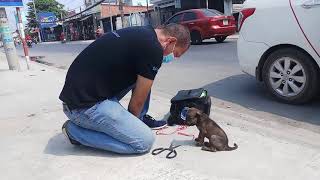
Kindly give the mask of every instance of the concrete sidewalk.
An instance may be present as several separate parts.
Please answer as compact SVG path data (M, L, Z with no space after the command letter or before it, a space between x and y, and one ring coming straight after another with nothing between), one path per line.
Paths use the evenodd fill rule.
M68 41L65 43L70 44L90 44L96 40L78 40L76 41ZM51 41L49 42L43 42L40 44L50 44L48 45L53 44L60 44L63 42L59 41Z
M62 111L61 102L57 99L64 82L65 71L33 63L31 71L13 72L8 70L5 58L0 51L0 80L1 84L0 93L0 141L1 145L0 164L1 179L8 180L18 180L22 179L31 180L70 180L104 179L117 180L127 179L142 180L156 179L165 180L173 179L200 180L204 179L217 180L302 180L314 180L320 178L320 135L313 132L283 124L271 123L253 118L252 116L231 111L227 108L218 108L213 103L212 116L225 130L230 140L229 144L237 143L239 147L236 151L212 153L201 151L199 147L195 147L191 138L177 135L165 136L158 136L154 148L161 147L167 147L174 138L174 143L184 145L176 149L179 155L174 159L170 160L166 159L164 154L153 156L149 153L141 156L123 156L84 147L78 147L70 145L61 133L61 126L66 119ZM164 118L169 110L170 103L168 95L157 92L153 92L150 114L159 119ZM190 127L185 132L197 135L197 128ZM165 131L173 131L177 127L171 127ZM128 98L127 96L122 103L126 106ZM25 65L22 59L20 64Z

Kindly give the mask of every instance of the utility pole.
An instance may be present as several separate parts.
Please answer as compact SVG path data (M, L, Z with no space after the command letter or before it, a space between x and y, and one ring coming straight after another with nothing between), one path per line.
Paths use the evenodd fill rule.
M6 56L10 71L11 70L16 70L21 71L16 50L13 40L9 25L8 20L6 13L5 8L0 8L0 32L1 38L3 42Z
M62 38L65 38L61 40L64 41L64 39L66 39L65 29L64 28L64 23L63 14L61 11L61 15L60 13L61 17L62 27L63 36L65 36Z
M42 41L41 38L40 29L40 25L38 21L38 18L35 4L35 0L31 1L33 2L33 6L35 15L36 22L37 24L38 30L37 34L38 32L39 43L43 42Z
M113 23L112 14L110 13L111 14L110 16L110 20L111 32L113 32ZM109 0L109 13L110 11L111 13L111 0Z
M24 26L23 26L21 14L20 7L16 7L17 14L18 18L18 20L19 26L18 24L21 40L22 40L23 48L25 56L26 64L27 64L27 68L28 70L30 69L29 62L30 61L28 49L27 44L25 39Z
M121 17L122 27L123 29L124 27L124 15L123 4L123 0L118 0L119 2L119 9Z
M147 22L149 26L149 1L150 0L146 0L146 4L147 10L146 14L147 16L147 20L148 22Z
M64 26L63 22L64 24L63 17L63 13L61 12L60 14L61 18L60 16L62 24L62 30L64 34Z

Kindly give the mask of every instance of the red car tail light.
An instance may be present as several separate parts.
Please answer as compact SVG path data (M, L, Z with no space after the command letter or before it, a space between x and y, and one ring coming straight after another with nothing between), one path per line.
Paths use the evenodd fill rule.
M246 8L248 9L244 9L239 13L238 24L238 30L240 31L241 28L245 20L249 17L254 14L255 10L255 8Z
M211 24L215 24L220 20L218 19L217 19L213 17L209 19L209 22L211 22Z

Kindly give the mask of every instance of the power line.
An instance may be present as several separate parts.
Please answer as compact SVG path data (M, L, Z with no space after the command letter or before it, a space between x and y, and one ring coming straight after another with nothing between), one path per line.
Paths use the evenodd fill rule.
M66 19L68 19L76 16L82 14L82 13L87 11L97 6L103 2L105 1L103 0L101 0L92 5L86 8L85 10L81 11L80 12L65 18Z
M85 6L85 4L83 4L75 8L67 10L70 11L75 10L80 8L81 7Z

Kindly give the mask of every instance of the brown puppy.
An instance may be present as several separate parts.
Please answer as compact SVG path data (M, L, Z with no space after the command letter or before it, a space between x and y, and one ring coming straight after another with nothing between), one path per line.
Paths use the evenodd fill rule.
M217 124L204 113L199 110L195 108L189 108L187 114L186 119L186 123L189 127L190 126L196 125L200 132L199 131L199 136L195 139L197 146L202 146L202 150L211 151L211 152L222 151L229 151L234 150L238 148L237 144L234 144L234 147L229 147L228 143L228 139L226 134L221 127ZM205 138L209 138L209 142L204 142Z

